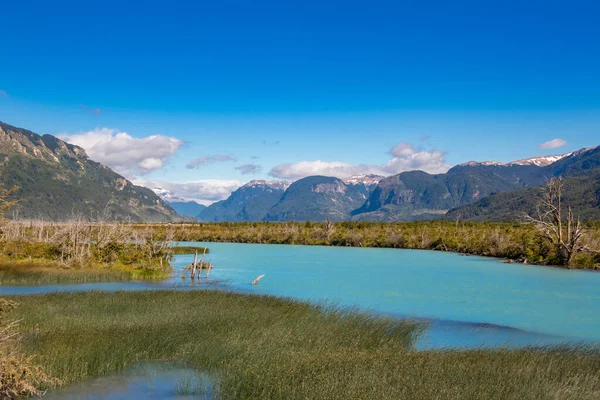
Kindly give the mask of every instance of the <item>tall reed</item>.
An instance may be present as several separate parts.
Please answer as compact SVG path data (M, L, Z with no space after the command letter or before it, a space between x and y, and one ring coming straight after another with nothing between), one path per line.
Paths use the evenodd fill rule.
M457 350L413 351L411 346L422 327L410 322L272 297L208 291L155 291L139 292L53 294L14 297L21 305L11 312L11 317L22 319L23 346L48 373L67 382L80 381L93 376L108 375L140 360L169 359L178 360L217 378L215 392L223 399L467 399L557 399L590 400L600 398L600 350L592 348L569 347L511 350Z

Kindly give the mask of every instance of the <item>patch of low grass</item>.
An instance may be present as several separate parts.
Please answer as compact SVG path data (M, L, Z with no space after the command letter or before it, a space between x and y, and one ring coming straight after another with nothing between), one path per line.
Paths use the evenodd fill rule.
M21 319L22 347L51 375L65 382L72 382L112 373L138 361L162 359L178 360L219 377L216 388L219 398L230 399L569 399L597 399L600 395L600 349L561 347L557 348L510 350L467 350L413 351L412 344L423 327L416 323L320 305L314 305L274 297L212 291L147 291L143 292L116 292L62 293L10 297L21 304L10 316Z
M109 267L102 265L97 265L85 267L75 266L61 263L54 260L38 259L23 259L17 260L4 257L0 257L0 285L28 285L51 284L106 282L141 280L157 280L166 278L170 275L170 271L163 269L136 268L116 263Z
M209 249L204 247L190 246L176 246L174 247L173 248L173 254L176 255L186 255L193 254L197 251L199 255L205 254L209 254Z

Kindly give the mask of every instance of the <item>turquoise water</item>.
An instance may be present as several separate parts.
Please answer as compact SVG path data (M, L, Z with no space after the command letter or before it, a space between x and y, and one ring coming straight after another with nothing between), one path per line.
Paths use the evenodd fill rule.
M209 257L215 266L210 278L230 281L232 288L256 293L286 296L313 301L326 300L392 315L425 318L431 322L431 328L418 344L420 348L451 346L515 346L551 344L564 341L600 342L600 313L596 307L600 302L600 273L592 271L578 271L519 264L506 264L497 259L428 251L388 249L213 243L201 243L212 249ZM253 286L249 283L260 274L266 274L257 286ZM191 262L191 256L183 256L176 261L183 264Z
M438 252L413 250L215 243L182 243L182 245L207 245L211 251L208 257L215 266L210 275L210 282L226 282L229 289L248 292L292 297L305 300L334 302L342 306L354 306L390 315L424 319L430 323L430 328L417 344L420 349L436 347L520 346L553 344L566 341L600 342L600 313L596 310L600 300L600 273L589 271L577 271L517 264L505 264L495 259ZM191 255L176 256L174 278L158 283L112 283L17 287L0 287L0 293L35 293L59 290L128 290L174 288L187 289L223 288L221 285L208 285L204 278L200 284L180 279L183 266L193 261ZM257 286L249 284L260 274L266 274Z

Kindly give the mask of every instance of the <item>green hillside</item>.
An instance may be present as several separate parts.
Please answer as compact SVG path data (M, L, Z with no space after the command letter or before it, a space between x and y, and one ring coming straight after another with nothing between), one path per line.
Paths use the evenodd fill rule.
M495 194L485 198L475 203L456 208L450 211L444 218L453 220L458 219L472 221L502 221L523 220L526 215L534 215L537 211L537 200L541 190L540 186L533 188L524 188L514 191ZM563 205L572 207L575 213L584 221L600 221L600 169L595 169L587 174L565 178L563 192Z
M24 219L66 220L76 216L82 216L94 220L100 219L139 222L166 222L179 220L177 213L160 199L156 194L147 188L136 186L107 167L89 159L82 148L67 143L51 135L41 135L0 122L0 185L6 188L16 185L19 189L14 196L21 200L8 217Z

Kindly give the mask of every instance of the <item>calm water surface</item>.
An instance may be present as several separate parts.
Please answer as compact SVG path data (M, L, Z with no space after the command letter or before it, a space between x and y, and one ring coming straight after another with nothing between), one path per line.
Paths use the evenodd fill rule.
M43 399L54 400L102 400L161 399L165 400L204 399L213 399L211 380L205 375L196 371L168 363L148 362L134 365L118 374L89 380L78 384L71 385L47 394Z
M413 250L215 243L187 243L181 245L207 245L212 252L207 256L215 266L210 276L211 281L225 281L230 289L249 292L284 296L313 301L331 301L343 306L355 306L391 315L426 319L432 325L419 341L418 348L444 347L513 346L552 344L567 341L600 342L600 313L596 310L600 300L600 273L589 271L572 271L554 268L515 264L505 264L495 259L438 252ZM112 283L18 287L0 287L0 293L37 293L59 290L129 290L175 288L186 289L220 287L214 285L194 284L180 278L183 266L191 262L193 255L181 255L176 257L174 278L158 283ZM255 287L249 283L261 274L266 275Z

